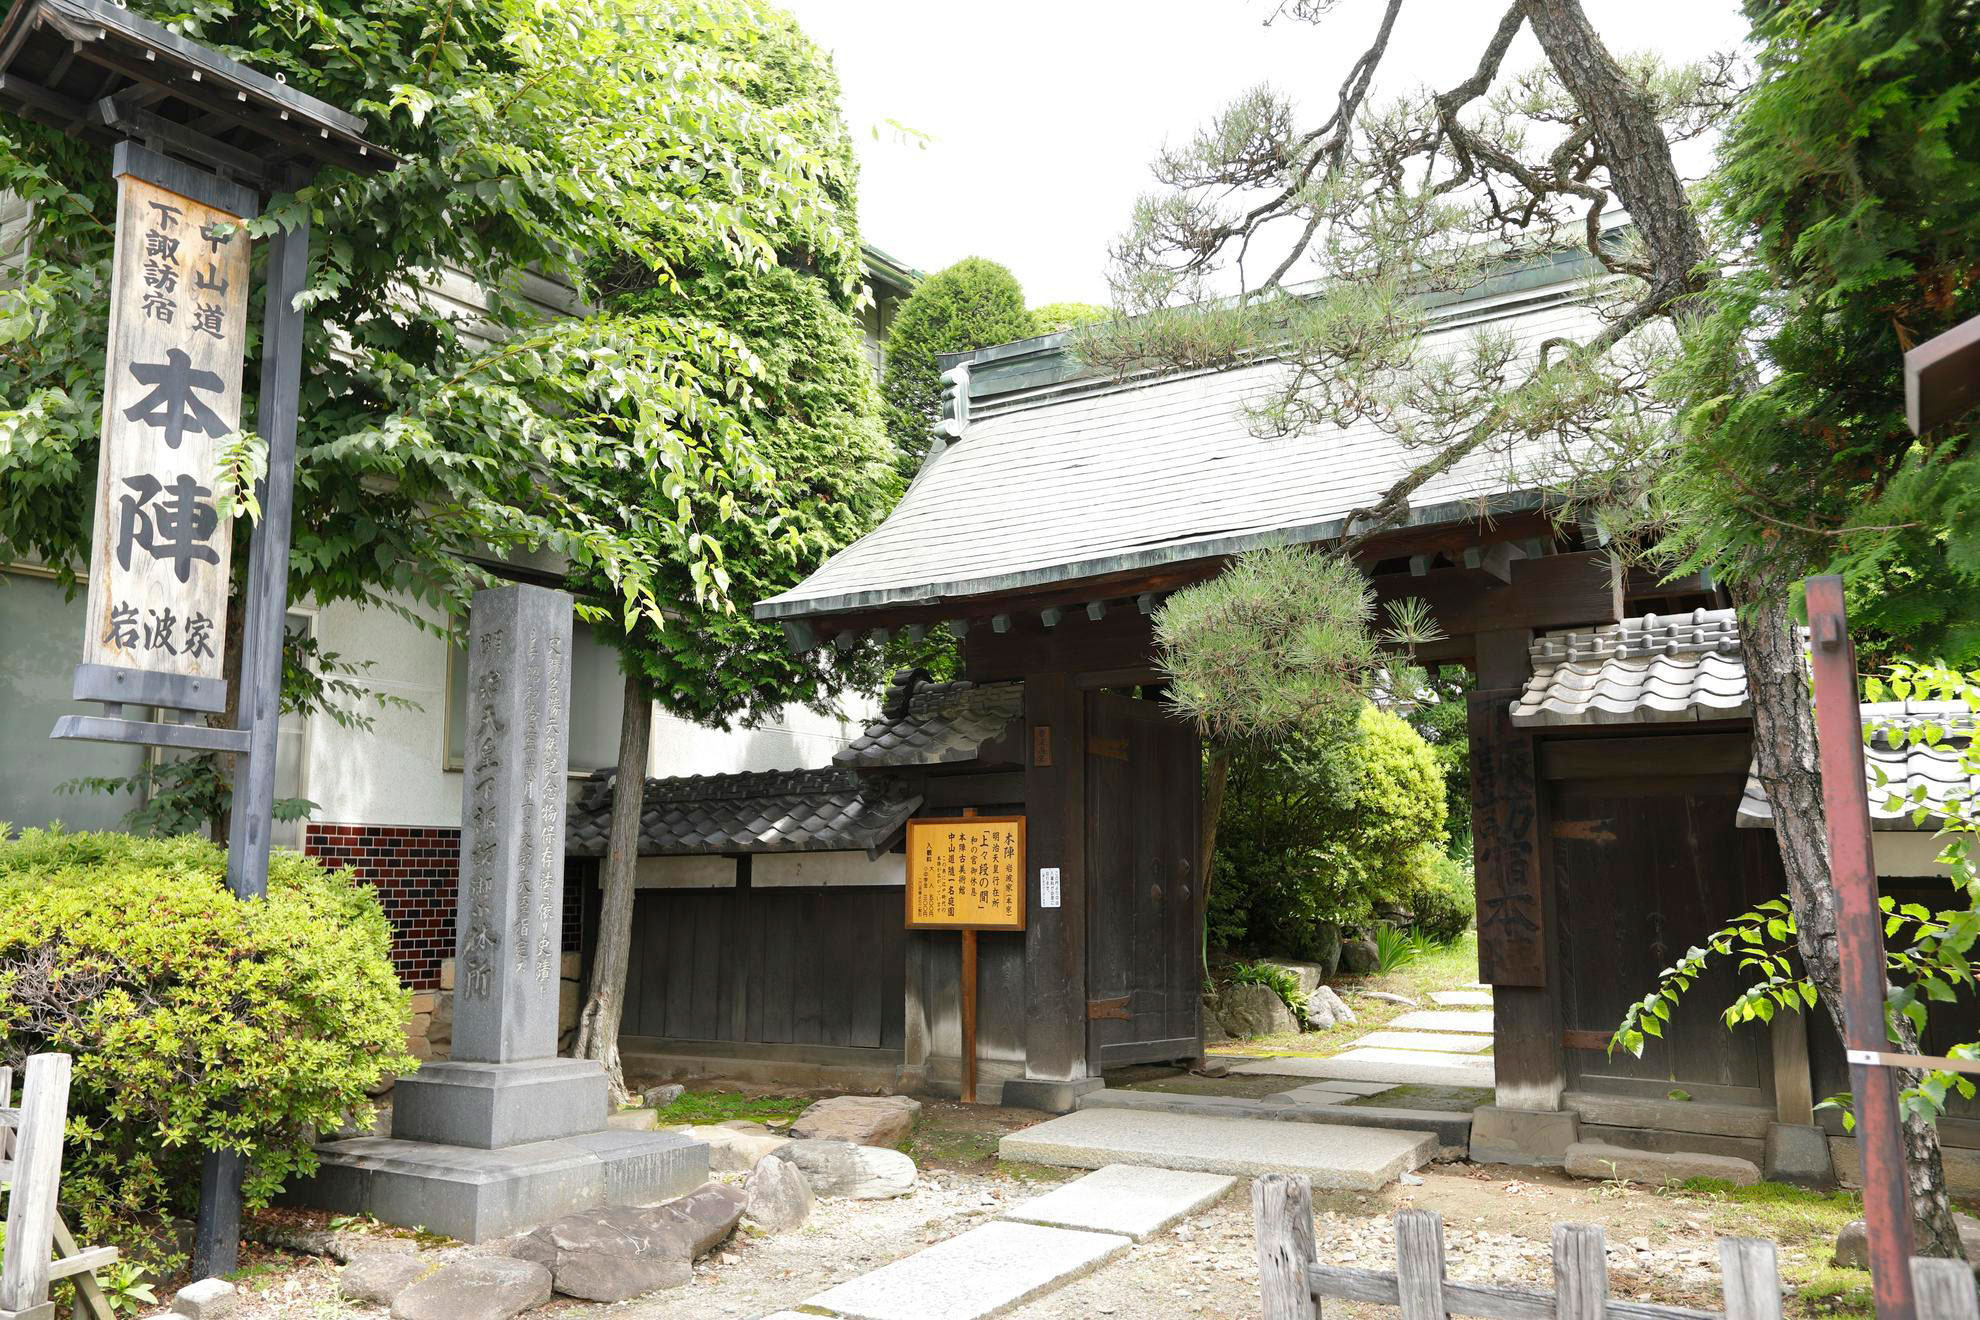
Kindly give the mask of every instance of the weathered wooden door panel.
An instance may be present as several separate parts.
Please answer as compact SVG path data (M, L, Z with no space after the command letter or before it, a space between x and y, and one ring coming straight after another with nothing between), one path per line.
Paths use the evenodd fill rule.
M1779 891L1778 862L1752 831L1739 831L1734 824L1743 775L1703 775L1554 780L1549 786L1548 832L1562 948L1562 1023L1567 1032L1570 1086L1658 1097L1680 1090L1701 1101L1773 1104L1769 1041L1762 1025L1728 1031L1719 1014L1738 992L1736 971L1721 966L1694 983L1658 1038L1649 1039L1641 1059L1588 1046L1612 1033L1628 1006L1653 990L1661 973L1724 922Z
M1194 1055L1198 1031L1197 954L1194 863L1199 813L1199 753L1194 733L1168 716L1162 704L1095 692L1087 698L1087 953L1089 1067L1101 1068Z
M641 890L634 903L633 946L623 1033L628 1036L681 1040L900 1049L903 1040L905 948L899 887Z

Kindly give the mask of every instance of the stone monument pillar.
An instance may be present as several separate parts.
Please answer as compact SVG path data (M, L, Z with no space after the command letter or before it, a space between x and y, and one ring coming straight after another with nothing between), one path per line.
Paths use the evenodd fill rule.
M452 1056L396 1083L391 1138L361 1138L319 1146L324 1171L300 1200L477 1241L525 1229L574 1210L604 1204L643 1204L683 1193L706 1179L707 1147L678 1134L607 1130L608 1083L598 1062L557 1057L573 604L568 593L534 586L510 585L477 592L470 617Z

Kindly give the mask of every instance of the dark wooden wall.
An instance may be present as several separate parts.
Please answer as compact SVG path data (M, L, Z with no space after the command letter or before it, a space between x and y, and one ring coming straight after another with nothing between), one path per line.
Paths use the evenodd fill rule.
M899 1049L902 1045L905 965L903 891L896 886L812 888L650 889L638 892L633 913L633 948L622 1033L658 1039Z

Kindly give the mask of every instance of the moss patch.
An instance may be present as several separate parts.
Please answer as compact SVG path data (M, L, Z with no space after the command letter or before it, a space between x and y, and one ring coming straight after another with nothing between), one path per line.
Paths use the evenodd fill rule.
M1494 1094L1491 1088L1438 1086L1421 1084L1405 1084L1371 1095L1344 1102L1346 1106L1387 1107L1454 1112L1468 1112L1480 1106L1492 1104Z
M739 1119L745 1119L766 1123L789 1123L813 1103L812 1098L772 1094L752 1096L730 1091L691 1091L685 1092L669 1104L658 1109L658 1120L661 1125L693 1123L716 1123Z
M1669 1194L1677 1199L1694 1201L1710 1207L1713 1231L1726 1235L1767 1236L1784 1245L1828 1246L1844 1224L1863 1215L1860 1196L1848 1191L1819 1192L1779 1183L1764 1182L1740 1187L1717 1179L1693 1178L1672 1189Z
M1818 1269L1795 1289L1795 1293L1813 1315L1863 1317L1867 1320L1874 1315L1871 1277L1868 1272L1831 1266Z
M1197 1077L1186 1073L1173 1076L1132 1083L1117 1089L1161 1093L1212 1096L1222 1098L1262 1099L1312 1082L1315 1079L1281 1075L1245 1075L1235 1074L1222 1078Z

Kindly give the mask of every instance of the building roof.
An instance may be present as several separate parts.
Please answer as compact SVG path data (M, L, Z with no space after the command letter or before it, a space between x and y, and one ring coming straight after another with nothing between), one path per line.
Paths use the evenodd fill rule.
M967 681L932 683L925 672L914 668L896 676L877 718L850 744L833 758L835 765L860 768L917 767L971 762L980 759L986 744L1008 733L1023 717L1023 684L1016 682L977 684Z
M840 767L789 771L753 772L647 780L638 851L643 855L708 855L857 850L875 852L890 846L922 799L897 782ZM568 814L566 844L569 855L602 857L606 852L616 773L603 770L588 780Z
M959 437L932 455L892 514L869 535L838 553L798 586L755 607L759 618L796 620L852 611L925 606L1210 558L1270 544L1322 541L1342 535L1347 515L1370 504L1425 457L1373 426L1325 427L1288 437L1260 438L1247 414L1284 376L1285 364L1264 362L1239 367L1116 381L1046 371L1047 389L1013 390L994 405L971 388L971 417ZM1513 335L1531 352L1550 336L1583 332L1593 323L1578 273L1444 307L1429 352L1489 322ZM1542 457L1484 447L1417 490L1412 523L1457 522L1536 503L1532 471ZM1000 349L978 355L993 363ZM1062 362L1070 349L1050 350Z
M1511 710L1512 723L1523 728L1618 723L1663 723L1750 717L1751 710L1738 627L1733 610L1700 610L1673 616L1648 615L1593 629L1550 633L1536 639L1529 648L1533 672Z
M1912 702L1865 703L1861 708L1865 728L1879 731L1865 746L1865 778L1872 829L1938 832L1952 802L1971 798L1980 791L1980 783L1964 769L1963 754L1970 742L1975 717L1964 703ZM1738 811L1737 824L1745 828L1773 828L1774 818L1756 767L1749 772ZM1946 733L1936 745L1917 743L1903 745L1888 732L1928 723L1936 724ZM1922 804L1929 814L1922 822L1913 823L1913 812ZM1911 792L1923 788L1923 801L1910 801ZM1902 806L1889 805L1894 794L1906 800Z

